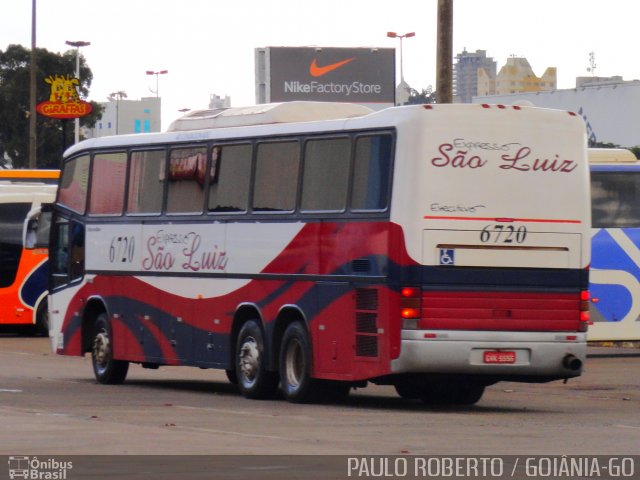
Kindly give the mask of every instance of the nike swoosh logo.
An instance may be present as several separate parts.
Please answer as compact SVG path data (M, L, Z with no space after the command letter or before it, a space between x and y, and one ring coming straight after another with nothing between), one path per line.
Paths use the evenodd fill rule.
M310 65L309 69L309 73L314 77L320 77L349 63L355 59L354 57L348 59L321 67L317 65L316 59L314 59Z

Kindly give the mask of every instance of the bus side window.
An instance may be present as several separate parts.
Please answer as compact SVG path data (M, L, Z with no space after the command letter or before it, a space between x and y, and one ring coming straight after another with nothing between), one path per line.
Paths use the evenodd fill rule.
M380 211L387 208L389 199L389 181L391 169L392 149L392 135L384 134L385 135L364 136L357 139L356 147L351 206L353 210L367 210Z
M129 180L127 198L127 214L158 214L161 212L163 196L163 191L165 176L165 165L166 151L160 150L138 151L132 152L130 162Z
M204 198L204 186L207 160L205 147L197 147L195 148L188 148L172 149L170 155L166 213L190 213L197 214L202 213Z
M290 212L295 209L298 183L298 174L300 163L300 146L298 141L289 141L285 142L265 142L258 145L257 150L253 194L253 210L260 212Z
M231 145L217 146L212 149L211 179L209 188L208 211L217 213L232 212L246 212L248 204L250 181L252 152L254 148L249 144L240 144L238 145Z

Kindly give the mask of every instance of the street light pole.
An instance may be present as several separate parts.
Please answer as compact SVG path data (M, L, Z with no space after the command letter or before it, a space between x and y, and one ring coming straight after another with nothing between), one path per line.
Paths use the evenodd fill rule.
M80 63L79 59L80 54L79 49L82 47L89 46L91 42L83 41L66 41L65 43L68 45L76 48L76 70L75 75L80 83ZM79 143L79 118L75 118L75 124L74 143Z
M32 14L31 37L30 72L30 96L29 119L29 168L35 169L37 165L37 149L36 116L36 35L36 0L32 0Z
M395 32L387 32L387 37L392 38L398 38L400 41L400 67L401 79L401 83L404 83L403 68L403 39L413 37L415 36L415 32L411 32L400 35Z
M156 77L156 89L155 93L157 98L159 95L159 84L158 79L159 75L166 74L168 73L168 70L164 70L158 71L147 70L145 75L155 75Z
M109 98L113 100L114 98L116 101L116 135L120 134L119 133L119 101L123 98L127 98L127 96L126 92L125 92L121 90L121 91L114 92L110 94L109 93Z

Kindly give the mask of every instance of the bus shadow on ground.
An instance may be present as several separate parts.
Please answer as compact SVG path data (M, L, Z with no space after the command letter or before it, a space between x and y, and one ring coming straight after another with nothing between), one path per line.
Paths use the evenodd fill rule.
M455 413L525 413L530 414L549 413L548 409L541 412L534 408L509 405L500 407L483 405L482 400L474 405L442 405L426 404L419 400L406 399L393 395L382 395L365 393L365 389L353 389L347 398L337 400L320 402L300 405L312 407L347 408L377 410L388 410L412 412ZM187 393L199 393L219 396L240 397L240 400L248 402L286 402L280 391L276 392L273 398L264 400L243 399L237 386L228 382L220 381L169 379L132 379L126 381L123 386L127 388L138 388L147 390L180 392ZM85 383L96 383L92 379L87 379Z

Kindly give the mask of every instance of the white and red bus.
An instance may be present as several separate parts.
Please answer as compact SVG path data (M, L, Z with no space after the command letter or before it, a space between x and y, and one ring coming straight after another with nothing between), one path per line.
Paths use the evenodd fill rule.
M354 105L293 102L194 114L175 122L168 133L90 139L67 150L52 225L50 304L53 350L62 355L92 355L95 378L102 383L124 382L130 362L152 369L164 364L224 369L247 398L269 398L280 386L286 400L300 402L344 394L369 382L393 385L401 396L429 402L471 404L480 400L486 386L501 381L543 382L580 376L586 352L590 213L589 182L585 127L578 115L564 111L490 105L436 105L396 107L374 113Z

